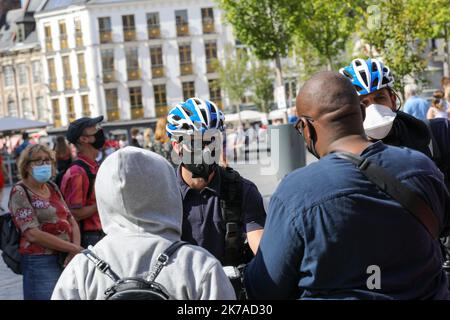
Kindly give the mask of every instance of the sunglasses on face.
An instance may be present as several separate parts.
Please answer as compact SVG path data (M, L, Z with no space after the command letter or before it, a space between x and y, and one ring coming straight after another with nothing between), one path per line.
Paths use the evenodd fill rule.
M300 135L304 136L304 128L305 126L303 121L301 120L305 119L308 122L314 122L314 119L308 116L299 116L297 121L294 127L295 127L296 131L297 130Z

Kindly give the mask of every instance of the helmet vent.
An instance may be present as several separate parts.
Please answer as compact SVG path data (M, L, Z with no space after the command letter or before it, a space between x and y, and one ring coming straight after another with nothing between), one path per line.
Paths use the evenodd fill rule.
M186 113L190 118L193 114L189 109L183 106L182 108Z
M368 81L367 77L365 73L360 73L360 74L362 78L364 83L367 84L368 82Z
M377 72L378 70L377 64L374 62L372 62L372 72Z

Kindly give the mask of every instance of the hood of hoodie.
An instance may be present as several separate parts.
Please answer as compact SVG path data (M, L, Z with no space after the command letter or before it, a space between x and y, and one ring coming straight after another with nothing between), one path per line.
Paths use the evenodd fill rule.
M115 233L132 233L158 235L170 240L179 240L181 235L182 217L182 200L174 170L167 160L155 153L143 149L132 147L126 147L115 152L105 159L98 171L95 183L95 188L98 210L103 229L106 234Z

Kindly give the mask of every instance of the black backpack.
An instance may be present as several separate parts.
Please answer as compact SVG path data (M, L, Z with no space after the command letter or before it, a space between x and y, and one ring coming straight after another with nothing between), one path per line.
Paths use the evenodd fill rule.
M67 171L68 169L74 165L77 165L81 167L86 173L88 177L89 183L88 193L87 194L87 198L89 198L93 190L96 175L91 172L89 166L83 161L78 159L73 161L70 164L65 170L58 172L54 180L54 183L61 189L62 180L64 175Z
M6 265L16 274L22 274L21 267L21 255L19 252L21 233L14 223L11 213L7 213L0 216L0 248L2 252L2 257ZM21 183L17 184L24 189L26 196L31 206L31 199L27 188L24 184Z
M10 213L0 215L0 248L2 252L1 255L6 265L16 274L22 274L21 269L21 255L19 252L21 233L16 227L13 221L12 217Z
M167 265L172 254L180 247L188 243L181 241L176 241L169 246L165 251L158 256L157 261L150 274L147 278L131 277L121 278L110 268L109 264L99 258L91 251L92 247L90 247L82 252L87 258L95 264L96 268L114 281L114 285L105 291L105 300L169 300L171 297L165 288L160 284L154 281L159 274L164 266Z
M220 260L223 266L238 266L249 262L253 257L253 253L249 246L244 233L244 213L242 209L243 200L242 185L242 179L239 173L230 167L219 167L221 180L220 193L220 205L225 231L225 250L224 257Z

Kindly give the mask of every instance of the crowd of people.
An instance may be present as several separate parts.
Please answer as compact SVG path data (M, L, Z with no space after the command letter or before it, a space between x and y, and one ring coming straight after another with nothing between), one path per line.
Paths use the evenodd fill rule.
M443 240L450 234L450 202L449 185L450 151L447 119L444 115L450 93L450 82L443 80L444 92L434 96L429 110L412 89L403 113L394 86L394 78L389 68L377 59L356 59L338 72L319 72L304 84L297 96L295 117L289 119L308 149L319 161L296 170L283 179L271 198L267 214L260 192L254 183L244 178L224 161L224 115L213 102L192 97L171 109L166 117L159 119L154 132L133 130L130 146L123 147L106 139L102 126L103 117L78 119L70 124L66 136L57 139L54 151L40 144L24 146L18 162L21 179L12 189L8 206L15 224L21 232L20 246L24 299L106 299L114 293L115 279L155 279L154 268L159 271L158 284L174 299L450 299L449 282L443 266L447 256L447 248ZM381 273L378 285L370 286L368 270L375 265ZM161 254L179 241L186 242L170 255ZM243 276L230 277L228 266ZM163 258L165 267L159 266Z

